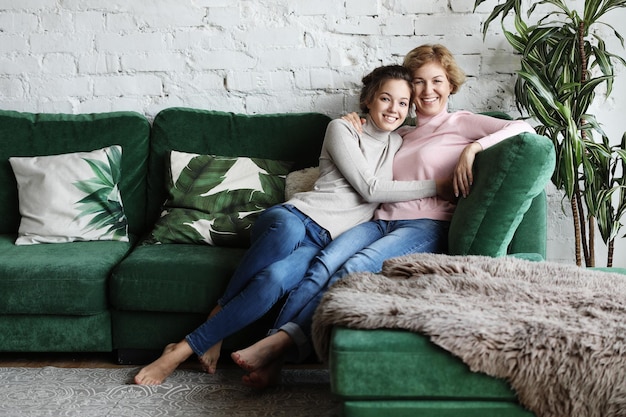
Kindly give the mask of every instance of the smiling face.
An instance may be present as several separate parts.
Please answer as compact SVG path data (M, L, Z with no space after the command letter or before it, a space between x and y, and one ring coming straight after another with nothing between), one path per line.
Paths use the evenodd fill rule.
M444 110L447 106L448 98L452 91L452 86L448 79L445 69L438 62L429 62L414 70L413 75L414 102L416 106L416 113L426 116L434 116Z
M367 105L372 122L379 128L383 130L392 131L401 126L407 116L410 105L411 93L411 88L406 80L390 79L382 84L380 88Z

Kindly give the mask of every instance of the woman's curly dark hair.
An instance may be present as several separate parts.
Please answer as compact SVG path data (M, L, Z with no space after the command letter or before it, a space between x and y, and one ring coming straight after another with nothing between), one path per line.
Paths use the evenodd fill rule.
M410 102L412 103L413 96L412 77L410 70L400 65L389 65L387 66L382 66L375 69L364 77L362 79L363 86L360 95L360 108L363 113L368 113L369 111L367 106L373 99L384 83L389 80L406 80L411 92Z

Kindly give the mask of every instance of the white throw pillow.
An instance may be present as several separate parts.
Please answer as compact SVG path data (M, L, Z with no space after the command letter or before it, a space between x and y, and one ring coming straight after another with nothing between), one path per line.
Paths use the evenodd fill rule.
M42 243L57 243L77 241L109 240L128 241L128 227L118 186L121 175L121 162L122 148L118 144L100 150L45 156L9 158L18 186L19 208L21 219L16 245L24 245Z
M319 167L315 167L311 167L296 171L291 172L287 175L285 189L285 200L288 200L292 198L295 193L312 191L315 183L319 177Z

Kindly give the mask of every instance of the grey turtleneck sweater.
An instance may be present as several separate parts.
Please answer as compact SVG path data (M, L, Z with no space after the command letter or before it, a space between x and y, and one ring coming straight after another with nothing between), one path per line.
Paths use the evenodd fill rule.
M407 201L436 195L435 180L405 181L393 181L392 165L394 156L403 141L397 133L381 130L368 118L368 122L364 125L362 134L357 133L351 124L341 119L336 119L330 122L327 128L319 160L320 175L312 191L295 194L287 203L292 204L328 231L334 239L349 228L371 219L376 208L383 202Z

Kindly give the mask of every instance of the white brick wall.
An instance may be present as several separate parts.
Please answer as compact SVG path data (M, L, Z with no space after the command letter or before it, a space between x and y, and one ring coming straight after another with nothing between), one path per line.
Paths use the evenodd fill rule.
M151 118L161 109L172 106L185 106L252 114L271 112L317 111L335 117L356 107L360 78L375 66L400 62L405 53L421 43L444 43L453 51L470 78L451 102L452 109L501 110L516 114L513 93L514 73L519 62L502 36L498 22L492 25L487 39L482 39L481 24L497 1L490 0L473 13L474 0L423 1L419 0L264 0L156 0L149 2L120 0L0 0L0 108L34 112L61 112L72 113L135 110ZM549 259L571 263L573 259L571 220L561 210L560 193L550 189ZM597 105L596 113L611 137L617 142L626 128L621 122L626 106L626 80L618 78L612 100ZM621 239L616 250L617 263L626 267L626 242ZM611 14L610 22L618 29L626 16L625 10ZM612 51L626 55L616 40L608 44ZM597 263L603 264L605 255L600 247ZM619 76L626 78L626 70L619 68ZM582 0L568 2L580 8Z

